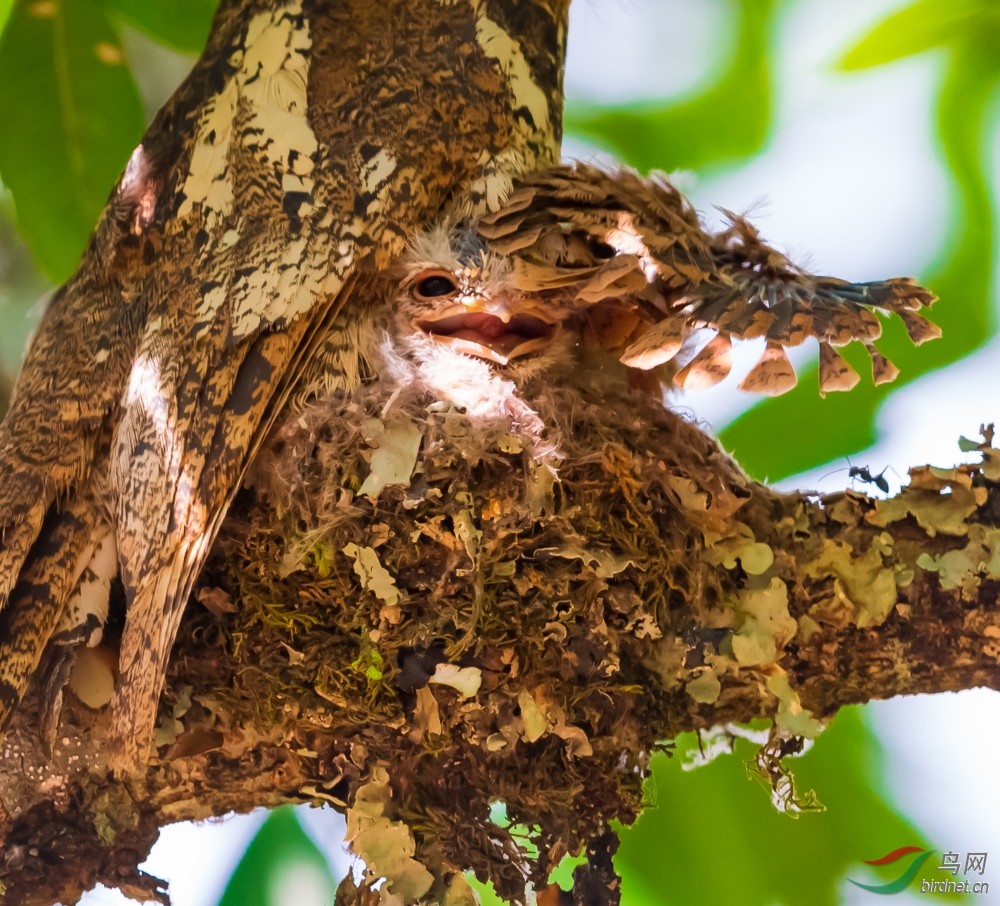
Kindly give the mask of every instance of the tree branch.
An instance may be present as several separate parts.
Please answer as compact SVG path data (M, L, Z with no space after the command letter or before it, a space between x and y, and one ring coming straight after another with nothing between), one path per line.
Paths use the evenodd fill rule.
M841 705L899 694L999 685L994 511L999 454L984 445L984 466L920 471L898 497L878 502L850 491L821 498L775 492L750 481L695 425L593 372L548 372L521 389L541 418L552 448L480 423L415 389L401 395L388 380L316 403L280 429L226 526L173 656L154 762L143 783L125 788L87 770L98 762L107 717L68 700L60 741L51 760L37 749L34 714L25 711L7 740L2 785L8 812L6 853L20 853L4 878L17 902L45 902L96 882L141 884L128 874L162 823L289 801L326 801L348 810L353 847L404 901L444 902L458 871L472 868L508 898L523 902L526 881L540 887L558 858L602 834L611 818L631 822L641 807L641 781L653 748L682 732L764 716L774 720L776 742L761 764L794 808L776 760L796 735L814 735ZM357 494L387 437L418 431L420 446L409 485L386 485L374 497ZM524 855L516 833L491 823L490 802L504 801L510 823L536 829L537 860ZM390 833L400 844L391 859L371 844Z

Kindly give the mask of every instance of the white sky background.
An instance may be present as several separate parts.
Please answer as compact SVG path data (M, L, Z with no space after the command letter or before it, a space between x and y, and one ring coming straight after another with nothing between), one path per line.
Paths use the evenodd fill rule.
M714 204L740 211L749 208L768 239L816 271L861 280L915 273L935 257L947 222L944 180L931 142L931 107L937 62L933 54L852 76L832 72L834 57L901 2L897 0L808 0L793 4L783 23L778 51L776 128L766 154L722 177L688 186L697 207L709 217ZM995 754L1000 736L1000 694L979 691L896 700L869 706L893 772L889 782L903 810L928 836L917 843L931 848L989 852L986 877L998 891L988 902L1000 902L1000 783ZM727 47L718 27L728 8L722 0L574 0L567 74L567 96L606 101L669 97L694 87L710 74ZM893 395L879 414L880 444L851 460L877 471L888 465L904 476L908 465L926 462L950 466L961 459L955 442L960 434L976 436L981 421L1000 418L995 380L983 380L1000 358L998 342L962 362L910 385ZM145 867L169 881L175 906L215 906L230 872L262 817L257 814L220 823L167 828ZM719 427L751 401L735 389L739 374L714 391L688 396L683 404ZM311 810L304 814L317 841L336 858L341 824L336 816ZM845 460L790 481L789 486L834 490L847 484ZM83 899L89 906L127 903L115 892L100 890ZM874 903L876 898L845 884L844 903ZM594 160L593 148L567 140L567 156ZM928 902L915 896L893 898L894 904ZM1000 186L1000 166L992 183Z

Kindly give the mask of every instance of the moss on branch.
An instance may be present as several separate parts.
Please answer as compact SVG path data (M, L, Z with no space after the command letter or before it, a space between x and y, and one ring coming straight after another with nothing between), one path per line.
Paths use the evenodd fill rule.
M106 718L69 698L52 759L39 749L29 708L4 743L5 883L17 902L50 902L102 880L137 890L152 883L130 874L163 823L290 801L326 802L348 811L353 847L402 901L461 902L455 871L471 869L513 901L523 900L526 883L541 887L556 861L601 836L612 818L629 823L642 807L641 787L651 752L683 731L764 717L773 721L772 754L818 732L841 705L901 694L1000 685L1000 615L995 607L1000 529L994 527L999 454L984 442L981 465L916 470L899 496L880 501L849 491L825 497L779 493L750 481L699 427L593 370L530 379L520 391L546 428L539 436L509 422L478 422L421 389L378 384L315 402L278 430L226 524L176 647L161 711L156 758L143 782L124 789L91 769L99 763ZM490 805L505 802L508 824L494 823Z

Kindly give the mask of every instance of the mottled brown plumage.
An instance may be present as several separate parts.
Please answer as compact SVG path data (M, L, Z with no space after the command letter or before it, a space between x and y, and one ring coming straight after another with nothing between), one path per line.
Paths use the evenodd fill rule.
M876 381L891 379L894 368L871 348L881 329L872 309L900 314L917 343L935 334L919 312L933 297L905 279L864 285L808 275L762 243L752 227L738 216L719 234L704 229L690 205L666 180L559 166L521 179L501 210L475 220L482 208L496 209L520 171L552 162L556 153L559 107L556 47L526 58L526 47L506 42L501 7L394 1L376 12L362 2L261 3L224 3L203 61L154 123L118 185L76 276L54 298L39 329L0 432L0 720L16 706L50 639L69 645L98 640L115 553L126 600L111 766L123 772L137 769L145 756L170 647L193 583L249 462L285 403L322 387L348 389L394 364L380 345L391 301L399 315L392 330L432 390L446 365L473 355L491 364L475 380L498 395L491 414L544 435L535 413L517 400L515 382L584 345L615 353L628 368L669 373L682 386L703 386L726 375L732 338L766 337L767 351L741 386L762 392L784 392L795 380L783 348L815 336L820 341L822 390L846 389L856 378L834 348L858 338L872 353ZM452 224L472 215L473 231L447 238L443 257L412 252L400 294L387 300L376 277L433 218ZM347 41L393 49L399 71L384 73L381 55L349 73L338 69ZM534 15L562 42L566 2L532 5ZM428 49L420 39L422 20L454 17L450 38ZM436 274L456 281L454 293L423 284ZM716 336L699 348L702 328Z
M568 0L542 0L521 8L512 22L509 2L442 4L436 0L227 0L221 4L206 51L194 71L156 118L115 191L78 271L52 302L37 332L0 433L0 721L17 706L51 636L83 637L63 622L68 600L112 533L126 602L110 764L118 771L135 771L145 760L169 651L190 590L244 471L276 415L320 354L327 384L350 388L366 374L365 353L376 316L352 290L361 275L386 267L412 234L446 212L470 213L496 206L517 173L555 161L560 130L562 53Z
M936 297L907 278L855 284L836 278L810 275L762 241L756 229L742 217L728 213L729 225L715 234L705 227L685 197L663 176L640 177L630 172L611 173L580 164L532 174L521 180L503 208L480 219L475 227L493 253L508 257L512 291L545 299L558 310L584 317L597 341L633 369L652 369L671 363L670 380L686 389L711 386L729 374L731 341L764 338L767 344L759 362L741 382L740 389L767 394L782 394L795 385L796 377L784 349L814 338L820 342L820 392L851 389L860 378L835 349L858 340L871 356L875 383L894 380L898 370L872 345L882 332L877 313L899 315L915 344L939 336L939 329L921 314Z

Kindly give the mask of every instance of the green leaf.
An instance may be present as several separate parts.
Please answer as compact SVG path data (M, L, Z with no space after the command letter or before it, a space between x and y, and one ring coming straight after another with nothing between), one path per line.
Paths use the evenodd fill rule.
M18 222L42 270L58 281L70 275L112 187L143 131L143 113L137 89L125 62L119 37L96 0L18 0L0 41L0 177L14 196Z
M642 170L688 168L705 170L745 159L762 149L772 122L772 74L770 49L781 3L777 0L730 0L735 43L721 72L707 88L677 101L607 106L581 103L566 105L566 130L591 139L617 153L630 164Z
M879 772L877 742L862 722L858 708L844 708L807 756L787 761L800 791L815 789L827 810L793 819L774 810L767 790L748 779L745 764L753 755L756 746L740 741L734 755L723 755L706 766L683 772L677 759L654 756L655 805L645 811L632 827L621 829L621 847L614 861L621 875L623 902L633 906L698 903L707 906L737 903L805 903L828 906L841 902L840 891L845 876L866 877L862 861L922 838L918 830L884 801L872 780ZM689 735L683 741L693 748L697 746Z
M854 71L885 64L938 47L946 46L967 35L990 30L996 36L1000 25L1000 11L993 0L919 0L917 2L885 18L843 55L836 65L841 71Z
M0 0L0 32L3 29L8 18L13 5L13 0Z
M17 231L13 205L9 192L0 189L0 257L3 261L0 271L0 321L4 327L0 334L0 374L8 376L16 374L23 359L25 347L32 323L29 312L36 307L43 295L52 290L52 285L39 274L35 267L30 251Z
M198 54L205 45L218 0L101 0L108 11L159 42L179 50Z
M327 906L333 902L337 884L323 855L302 828L292 807L286 806L272 812L252 840L229 881L218 906Z

